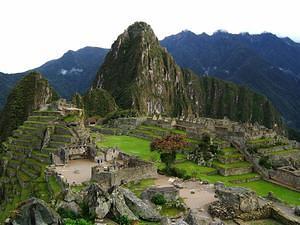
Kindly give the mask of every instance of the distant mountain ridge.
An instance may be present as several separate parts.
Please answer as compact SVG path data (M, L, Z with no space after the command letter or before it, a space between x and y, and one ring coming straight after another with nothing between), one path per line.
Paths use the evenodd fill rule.
M247 33L237 34L232 34L220 31L216 32L212 35L203 34L197 35L190 31L185 31L165 38L161 43L173 56L176 62L181 66L191 69L201 75L205 74L210 75L239 84L245 85L258 92L268 97L281 113L289 126L300 128L300 118L299 114L300 106L300 45L288 38L280 38L270 33L264 33L257 35L251 35Z
M27 71L23 73L13 74L8 74L0 73L0 109L4 106L7 97L10 91L21 78L26 75L30 71L37 71L41 73L49 82L54 89L58 92L60 96L70 99L76 92L81 93L85 93L91 85L96 75L96 73L100 65L101 65L108 50L103 48L93 47L86 47L75 51L71 51L66 52L63 56L57 59L48 62L37 68Z

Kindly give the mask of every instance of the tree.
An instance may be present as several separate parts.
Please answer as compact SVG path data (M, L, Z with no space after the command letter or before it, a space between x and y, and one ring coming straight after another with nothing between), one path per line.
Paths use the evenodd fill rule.
M155 150L160 152L160 158L162 162L166 164L166 170L169 171L176 158L176 151L183 149L187 146L187 142L184 140L186 136L180 135L167 135L166 137L154 139L152 143L151 144L151 151Z

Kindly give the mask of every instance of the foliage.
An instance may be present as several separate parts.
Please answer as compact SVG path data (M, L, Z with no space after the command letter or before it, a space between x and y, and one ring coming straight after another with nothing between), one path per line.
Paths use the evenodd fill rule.
M213 160L214 160L218 153L220 153L218 146L213 143L212 144L211 137L208 135L204 135L201 142L198 145L191 154L194 161L198 163L198 164L205 165Z
M166 169L169 170L174 162L176 158L176 151L183 149L187 146L187 142L185 140L185 136L177 134L173 135L168 135L162 138L158 138L153 140L150 147L152 151L155 150L160 152L160 158L162 162L166 164Z
M116 222L120 225L130 225L131 223L131 221L127 218L129 217L125 215L121 215L123 216L120 216L116 218Z
M294 129L290 128L288 130L288 135L289 139L296 140L296 141L300 142L300 132Z
M67 218L75 220L76 218L77 220L77 216L73 211L62 208L59 208L57 211L59 215L63 218Z
M74 219L68 218L64 220L64 224L67 225L94 225L93 223L88 221L84 219Z
M164 196L165 195L163 195L159 193L155 194L151 199L151 201L156 205L162 205L166 204L167 201L166 200Z
M268 156L262 156L259 160L259 165L260 165L266 168L267 169L271 169L272 167L272 163Z

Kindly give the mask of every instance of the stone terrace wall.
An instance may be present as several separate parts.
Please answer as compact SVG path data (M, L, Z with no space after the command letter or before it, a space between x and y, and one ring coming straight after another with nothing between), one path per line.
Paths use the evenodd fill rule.
M153 163L143 161L138 159L132 158L130 158L129 167L125 168L120 168L115 170L111 170L105 171L103 167L99 166L96 166L92 168L92 180L95 181L100 184L105 188L107 189L113 186L117 186L123 184L121 183L135 181L143 179L152 178L156 177L157 173L157 169Z
M271 173L271 178L274 180L289 186L296 189L300 191L300 172L299 170L297 174L297 171L293 172L294 171L287 171L289 170L282 168L280 168L275 171Z

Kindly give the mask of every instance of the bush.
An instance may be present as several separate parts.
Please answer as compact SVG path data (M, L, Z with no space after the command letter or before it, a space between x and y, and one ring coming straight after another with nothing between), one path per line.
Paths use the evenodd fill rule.
M151 201L156 205L165 205L167 201L166 201L165 197L161 194L156 194L152 197Z
M267 169L271 169L272 167L272 162L270 161L268 156L264 156L262 157L261 157L259 161L259 165L260 165Z
M59 215L63 218L76 219L77 219L77 216L73 211L67 210L63 208L59 208L57 211Z
M129 220L127 215L121 215L123 216L118 216L120 217L116 218L116 222L120 225L130 225L131 223L131 221Z
M75 220L73 219L68 218L64 220L64 225L94 225L93 223L84 219L77 219Z

